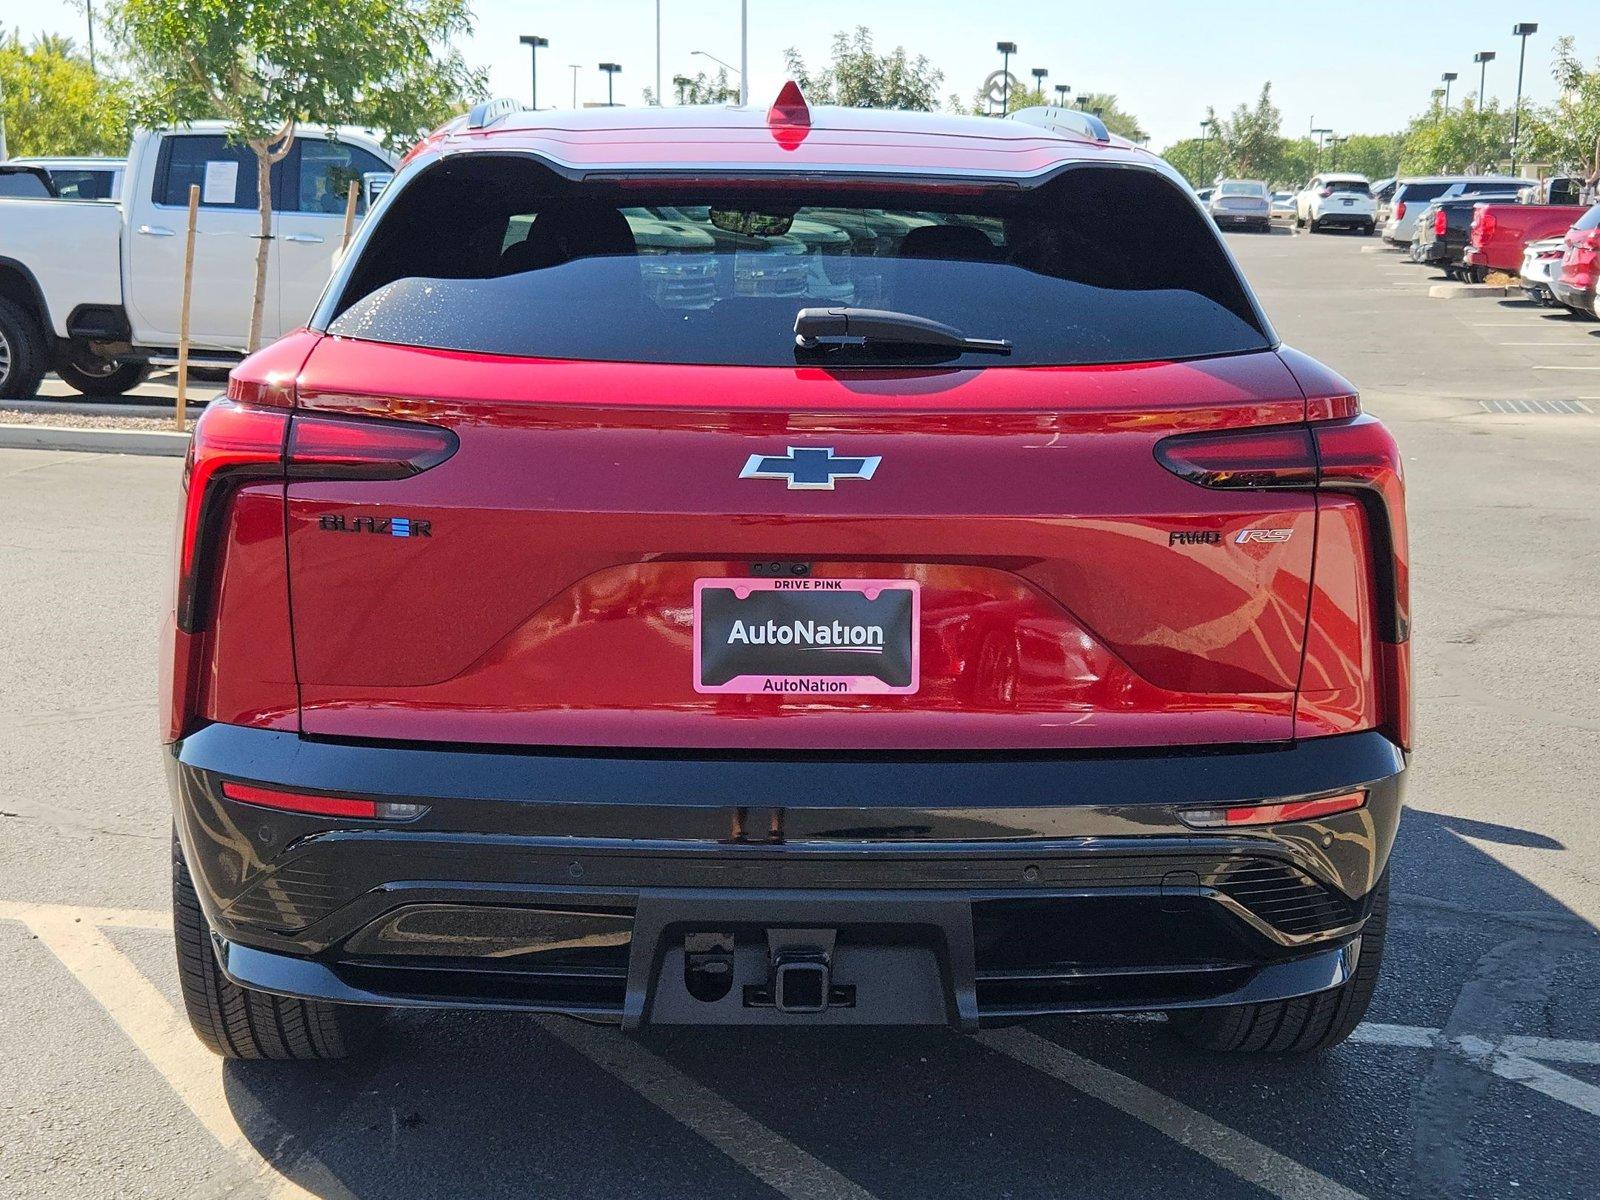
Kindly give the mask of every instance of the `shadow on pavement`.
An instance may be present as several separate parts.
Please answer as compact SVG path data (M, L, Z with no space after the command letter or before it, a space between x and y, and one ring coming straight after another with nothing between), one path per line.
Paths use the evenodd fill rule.
M633 1043L706 1089L668 1087L673 1117L533 1018L503 1014L394 1013L382 1048L364 1062L315 1067L233 1063L226 1067L227 1099L258 1152L312 1193L392 1200L430 1196L771 1197L775 1192L679 1122L726 1120L715 1106L729 1104L877 1198L1107 1196L1261 1196L1259 1189L1130 1115L963 1036L943 1030L854 1031L653 1029ZM1375 1197L1591 1196L1600 1157L1594 1117L1488 1073L1450 1050L1351 1044L1309 1061L1209 1056L1176 1041L1160 1019L1052 1018L1027 1028L1195 1110L1359 1194ZM1370 1020L1493 1039L1514 1034L1600 1041L1600 948L1594 927L1471 842L1550 851L1560 843L1510 826L1408 811L1393 861L1394 904L1387 962ZM789 1196L836 1194L800 1174L785 1188ZM623 1035L598 1030L601 1046Z

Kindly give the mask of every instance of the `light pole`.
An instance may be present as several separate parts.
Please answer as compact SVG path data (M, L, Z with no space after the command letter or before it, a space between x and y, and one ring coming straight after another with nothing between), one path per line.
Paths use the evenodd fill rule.
M740 25L741 47L739 75L740 79L740 107L747 107L749 103L749 76L748 0L741 0L740 15Z
M1200 177L1203 182L1206 177L1206 167L1210 130L1214 123L1211 119L1207 118L1200 122L1202 133L1202 143L1200 155Z
M608 93L607 106L614 106L614 76L622 70L620 64L613 62L600 62L597 68L606 73Z
M1325 138L1333 133L1332 128L1318 127L1311 130L1317 141L1317 150L1316 169L1320 172L1325 146Z
M1030 73L1035 79L1035 90L1043 98L1044 81L1048 74L1048 69L1042 68L1033 68Z
M1001 41L996 43L996 49L1002 53L1003 66L1002 71L1002 116L1008 115L1009 109L1009 56L1017 51L1016 43L1008 41Z
M1452 83L1458 78L1458 73L1454 72L1444 72L1441 76L1441 81L1445 84L1444 93L1444 107L1447 114L1450 108L1450 92Z
M579 107L578 102L578 75L581 68L579 64L569 64L572 74L572 106L575 110Z
M91 74L96 74L96 59L94 35L94 13L93 0L86 0L87 31L88 41L88 55Z
M524 35L519 38L520 43L526 45L530 48L531 69L531 91L532 109L537 112L537 52L539 48L548 46L548 38L532 35Z
M1064 84L1056 84L1053 88L1057 94L1059 107L1066 107L1068 102L1067 98L1070 91L1070 85Z
M1522 92L1527 38L1538 31L1537 23L1518 23L1513 30L1513 34L1521 39L1516 97L1514 112L1512 138L1512 168L1513 174L1518 169L1520 155L1520 121Z
M662 90L661 61L661 0L656 0L655 9L655 48L656 52L655 61L655 102L658 107L664 105Z
M1474 61L1480 65L1480 86L1477 105L1479 111L1483 111L1486 101L1485 89L1486 85L1486 69L1489 62L1494 60L1497 56L1496 52L1490 51L1480 51L1474 55Z

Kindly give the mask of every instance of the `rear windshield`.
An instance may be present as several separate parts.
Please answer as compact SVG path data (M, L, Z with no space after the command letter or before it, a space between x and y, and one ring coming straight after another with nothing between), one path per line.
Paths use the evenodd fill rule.
M1324 185L1336 193L1354 193L1364 195L1370 195L1369 186L1366 182L1345 180L1333 180Z
M1179 186L1151 172L1083 167L1034 189L932 188L878 194L820 185L749 190L706 184L568 184L532 160L475 154L434 166L396 196L360 256L326 327L334 335L407 345L498 354L585 360L790 366L822 356L833 366L956 361L969 366L1063 365L1191 358L1264 349L1271 344L1214 232ZM847 306L886 310L945 323L969 338L1007 340L1012 352L1004 355L880 340L861 345L797 349L795 323L800 309Z
M1267 194L1264 184L1248 182L1225 182L1218 186L1218 194L1225 196L1244 196L1261 197Z

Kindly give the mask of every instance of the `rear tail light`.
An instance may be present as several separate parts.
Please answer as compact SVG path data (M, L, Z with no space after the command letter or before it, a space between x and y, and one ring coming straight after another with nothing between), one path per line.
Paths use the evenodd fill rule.
M1313 490L1352 495L1364 506L1371 545L1375 624L1384 679L1382 703L1386 723L1403 748L1410 746L1408 665L1409 617L1409 561L1402 463L1391 434L1371 416L1345 416L1344 396L1331 401L1318 401L1318 419L1307 425L1176 435L1156 443L1155 458L1165 469L1199 486L1227 489ZM1324 413L1337 419L1320 420Z
M1155 447L1155 457L1164 468L1192 483L1209 488L1267 490L1323 490L1356 494L1367 508L1378 558L1379 630L1385 641L1402 642L1408 639L1408 555L1403 505L1403 475L1397 447L1385 428L1372 417L1358 416L1306 425L1178 435L1161 440Z
M1434 219L1434 230L1436 237L1443 238L1446 234L1448 223L1447 213L1443 208L1436 211Z
M284 408L258 408L230 401L211 404L197 423L184 468L183 524L180 535L177 624L187 634L203 628L207 622L206 600L217 551L218 532L230 499L240 487L257 482L312 478L399 479L422 472L448 459L457 447L457 436L448 429L372 418L298 414Z
M1178 815L1184 823L1194 828L1209 829L1231 828L1316 820L1359 809L1365 805L1366 793L1361 790L1333 796L1262 804L1180 810Z
M1398 201L1395 207L1394 216L1397 221L1405 219L1407 208L1405 201Z
M336 796L272 788L226 780L220 787L225 798L238 802L281 811L307 815L341 817L372 820L412 820L424 814L428 806L414 803Z

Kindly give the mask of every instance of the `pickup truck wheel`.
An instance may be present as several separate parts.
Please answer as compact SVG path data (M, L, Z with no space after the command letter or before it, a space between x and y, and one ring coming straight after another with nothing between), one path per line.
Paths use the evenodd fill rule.
M36 392L46 368L47 357L42 333L31 315L9 300L0 296L0 398L15 399L32 397Z
M140 362L123 362L104 358L69 346L58 355L55 369L60 378L80 394L96 397L109 397L123 395L143 381L151 371L148 365Z
M1217 1052L1292 1055L1315 1053L1330 1049L1349 1036L1366 1014L1378 977L1385 943L1389 886L1386 872L1375 886L1370 914L1362 932L1356 967L1349 980L1336 988L1291 1000L1174 1012L1168 1015L1171 1027L1181 1038L1201 1048Z
M222 973L213 950L210 927L203 915L175 833L172 842L174 932L180 988L190 1025L203 1044L225 1058L251 1060L306 1061L343 1058L364 1048L375 1034L381 1010L278 996L238 986Z

